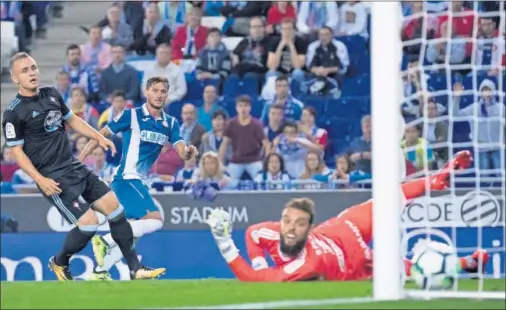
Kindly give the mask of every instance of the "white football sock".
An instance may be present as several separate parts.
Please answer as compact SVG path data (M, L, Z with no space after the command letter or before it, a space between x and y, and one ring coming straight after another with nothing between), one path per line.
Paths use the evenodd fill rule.
M148 234L154 232L158 230L163 226L163 222L159 220L155 219L142 219L140 220L131 221L130 224L132 228L133 236L136 238L142 237L143 235ZM116 246L116 242L113 239L110 233L102 237L107 243L111 249Z
M123 255L119 247L117 246L113 246L115 247L110 248L110 250L106 255L104 258L104 264L102 267L98 266L94 270L98 272L108 271L117 263L122 259ZM134 241L134 245L139 239L139 238L135 238Z

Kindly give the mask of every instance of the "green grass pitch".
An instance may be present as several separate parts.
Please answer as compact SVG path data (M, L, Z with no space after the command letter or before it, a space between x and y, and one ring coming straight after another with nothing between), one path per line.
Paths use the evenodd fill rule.
M209 306L266 302L285 300L314 300L336 298L368 297L372 295L372 285L371 281L353 282L310 282L288 283L243 283L232 280L155 281L95 282L78 281L74 282L1 282L1 309L134 309ZM403 300L395 302L377 302L357 304L340 304L308 307L314 309L425 309L505 309L505 301L448 299L426 301L422 300ZM499 280L484 280L484 291L505 291L505 279ZM478 280L460 280L459 289L470 291L478 291ZM294 305L288 308L298 308Z

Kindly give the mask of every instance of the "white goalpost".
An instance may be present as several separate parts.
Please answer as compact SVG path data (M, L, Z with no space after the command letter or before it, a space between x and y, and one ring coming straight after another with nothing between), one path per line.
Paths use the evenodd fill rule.
M497 17L501 21L497 25L500 35L504 36L505 16L505 3L501 2L499 12L480 12L474 20L473 38L447 38L448 44L467 42L472 43L471 62L466 64L450 64L450 52L446 52L443 63L424 67L425 49L431 42L424 36L427 32L427 22L423 27L422 38L402 43L400 37L403 18L400 2L372 2L371 7L371 69L372 153L373 196L374 204L373 217L374 253L373 300L397 300L407 298L425 299L442 298L506 299L505 291L488 291L484 284L489 278L504 279L506 262L505 234L506 202L505 122L504 115L492 116L487 121L500 123L499 142L479 143L475 129L481 124L479 85L484 78L480 77L481 71L496 69L496 65L477 65L478 33L479 17ZM426 191L424 201L426 218L410 228L414 230L412 234L403 234L407 228L400 218L406 204L399 185L403 182L401 167L405 160L400 153L400 133L405 129L400 124L401 103L405 100L402 86L401 67L403 46L422 43L420 62L417 66L423 77L425 72L443 71L447 88L431 91L430 96L447 96L448 115L435 117L448 123L448 142L435 143L440 147L448 148L449 158L460 149L473 149L474 167L469 171L473 176L463 180L472 185L465 189L456 189L456 178L451 178L450 188L444 193L445 201L454 210L445 223L434 221L428 206L440 204L443 198L431 197L430 190ZM415 290L404 289L402 259L406 254L405 239L420 231L427 236L442 239L456 248L457 253L469 253L479 248L489 249L493 273L482 275L480 267L475 291L458 289L458 282L452 290L445 291ZM462 93L473 97L471 104L475 104L474 113L466 118L456 114L452 109L455 96L451 86L456 82L451 78L456 70L468 72L461 78L472 80L472 89L467 89ZM485 147L500 151L500 165L492 170L479 170L479 155ZM453 132L454 122L469 122L471 126L470 142L453 143L452 138L459 133ZM497 77L485 76L495 81L497 88L494 94L498 105L505 103L504 84L504 67L500 67ZM462 240L462 230L467 232L476 230L476 245L463 248L457 240ZM476 218L472 224L463 220L464 198L472 202ZM427 117L422 116L417 124L422 124L426 135L430 122ZM417 99L422 92L428 92L427 81L422 78L422 91L412 95ZM485 240L485 231L494 228L494 241ZM425 97L422 115L427 115L429 101ZM429 175L431 170L426 161L422 172ZM451 10L434 15L448 14L450 22L454 16ZM495 187L483 185L484 181L500 185ZM504 37L498 40L500 48L504 48ZM487 222L485 218L497 215L494 221ZM427 11L418 15L428 20ZM453 23L448 23L448 33L452 32ZM474 1L474 12L478 11L478 1ZM444 39L437 39L432 42L443 42ZM466 13L454 13L459 17ZM424 149L426 159L429 151Z

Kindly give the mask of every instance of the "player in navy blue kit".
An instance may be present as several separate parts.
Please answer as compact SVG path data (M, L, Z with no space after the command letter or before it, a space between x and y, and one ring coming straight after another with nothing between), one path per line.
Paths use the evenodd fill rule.
M163 111L163 107L167 99L169 86L167 79L162 77L154 77L147 80L145 92L146 103L141 107L125 111L101 129L100 133L106 136L122 132L123 141L123 152L122 158L111 185L125 211L127 218L131 220L132 231L135 238L139 238L144 235L159 230L163 224L163 219L149 192L149 188L144 182L148 175L153 164L157 159L165 143L171 143L182 159L187 160L199 154L195 146L187 146L180 136L180 128L176 119ZM98 265L90 276L90 280L110 280L109 269L120 260L122 256L112 237L110 233L103 237L95 236L92 241L95 257ZM99 141L91 140L79 156L79 160L83 160L99 145Z
M73 157L70 145L64 126L66 124L79 133L98 142L101 147L115 152L114 144L70 111L55 88L39 87L39 71L36 61L26 53L17 53L10 61L11 80L18 85L18 94L3 114L3 129L8 145L12 147L12 153L17 163L36 183L43 196L52 204L56 206L60 213L71 223L76 225L66 236L61 252L50 258L49 267L55 274L58 280L73 280L69 266L70 257L84 249L97 230L98 220L94 210L101 212L107 217L113 238L121 250L127 262L132 279L140 279L155 278L166 270L162 268L153 270L142 266L133 247L133 232L115 195L104 182L95 175L84 165Z

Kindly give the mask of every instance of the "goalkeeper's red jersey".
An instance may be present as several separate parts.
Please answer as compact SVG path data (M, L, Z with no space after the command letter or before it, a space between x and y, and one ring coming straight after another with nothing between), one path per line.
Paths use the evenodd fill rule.
M280 224L276 222L265 222L250 226L247 230L246 235L247 250L253 266L251 266L240 256L229 264L232 270L239 280L246 281L270 281L274 282L291 281L318 280L356 280L370 277L370 273L356 272L355 264L350 264L355 258L357 246L355 235L348 227L342 227L343 222L337 219L332 219L316 227L309 235L305 247L297 257L287 257L280 250ZM274 268L268 268L263 258L267 252L276 264ZM340 236L336 236L336 230L347 230ZM352 251L346 254L347 246Z

